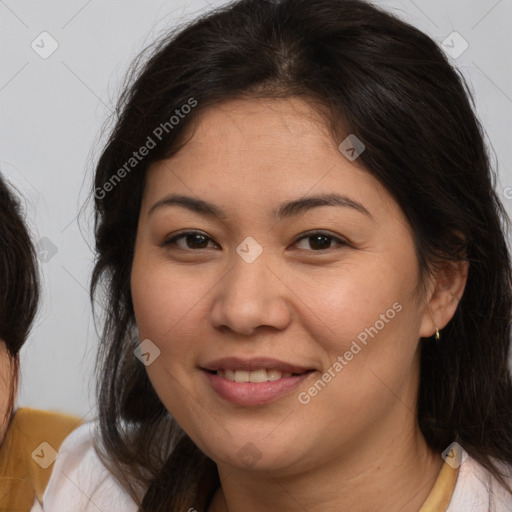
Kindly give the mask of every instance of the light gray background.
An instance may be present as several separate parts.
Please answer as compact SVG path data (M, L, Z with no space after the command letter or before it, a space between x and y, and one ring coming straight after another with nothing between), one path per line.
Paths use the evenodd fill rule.
M41 266L44 282L44 298L32 333L22 352L20 405L64 411L90 418L94 415L93 371L97 342L87 291L92 264L91 211L87 208L78 226L77 215L91 188L92 167L104 141L101 130L113 106L126 70L137 53L167 29L223 2L150 0L144 1L80 0L52 1L0 0L0 170L22 195L35 241L46 237L55 245L57 253ZM511 136L512 102L511 41L512 0L383 0L376 2L423 30L441 44L455 30L469 45L466 51L452 60L468 78L476 98L478 114L487 132L499 165L499 191L508 211L512 214L512 151ZM31 47L32 41L42 46L40 34L45 31L58 42L57 50L45 60ZM461 40L452 38L454 50L463 49ZM45 39L45 49L51 48L49 39Z

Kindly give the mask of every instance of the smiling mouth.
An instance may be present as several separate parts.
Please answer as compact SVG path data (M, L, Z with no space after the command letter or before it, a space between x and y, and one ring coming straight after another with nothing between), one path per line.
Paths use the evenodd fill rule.
M311 372L314 370L308 370L298 373L287 372L272 368L273 369L260 368L262 369L249 370L235 370L229 369L207 370L209 373L225 379L232 382L243 383L260 383L277 381L284 378L288 378L303 375Z

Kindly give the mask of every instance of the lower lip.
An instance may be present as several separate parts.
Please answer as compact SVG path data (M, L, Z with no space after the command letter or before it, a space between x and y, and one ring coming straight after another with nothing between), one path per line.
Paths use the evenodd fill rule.
M284 377L278 380L259 383L246 382L242 383L231 381L210 372L204 371L213 389L223 398L237 405L248 406L254 406L267 404L279 399L289 394L314 372L308 372L300 375L288 377Z

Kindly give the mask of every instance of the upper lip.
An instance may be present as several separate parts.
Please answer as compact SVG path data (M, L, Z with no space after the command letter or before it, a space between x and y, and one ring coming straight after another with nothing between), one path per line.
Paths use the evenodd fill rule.
M261 369L276 369L283 372L302 373L312 370L313 369L270 358L263 357L244 359L236 357L227 357L225 358L218 359L200 367L206 370L212 371L223 370L242 370L251 371Z

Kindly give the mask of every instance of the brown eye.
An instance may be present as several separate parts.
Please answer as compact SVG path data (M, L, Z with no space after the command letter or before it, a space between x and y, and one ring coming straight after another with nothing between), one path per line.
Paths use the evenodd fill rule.
M182 249L203 249L208 248L208 244L212 239L204 234L199 232L184 232L164 242L163 246L175 245ZM181 243L177 242L180 241Z
M297 240L297 244L304 241L310 247L299 247L302 249L317 251L328 250L336 247L332 245L334 241L337 246L343 246L348 245L343 241L338 238L326 233L320 232L314 232L303 236Z

